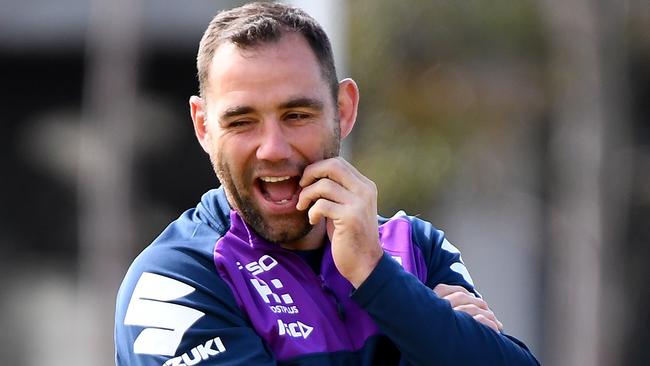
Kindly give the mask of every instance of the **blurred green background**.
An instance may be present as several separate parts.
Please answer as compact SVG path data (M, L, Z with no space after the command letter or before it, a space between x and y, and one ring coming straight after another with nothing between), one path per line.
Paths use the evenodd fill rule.
M351 73L362 88L361 119L351 149L355 160L361 169L377 181L381 187L381 208L391 212L406 207L421 213L429 213L451 175L463 165L462 151L474 140L489 139L492 144L503 144L513 129L522 129L521 124L540 125L546 103L543 82L545 48L539 17L532 2L501 2L487 3L476 1L451 2L447 1L418 2L416 7L392 1L355 1L350 3L349 44L349 58Z

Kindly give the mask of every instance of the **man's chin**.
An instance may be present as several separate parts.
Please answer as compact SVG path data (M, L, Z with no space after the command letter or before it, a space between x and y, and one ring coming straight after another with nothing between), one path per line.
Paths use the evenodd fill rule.
M269 242L281 244L289 243L297 241L305 237L314 228L309 223L308 216L306 212L294 209L284 213L274 212L264 205L251 199L243 199L236 194L237 207L235 208L246 223L257 235Z
M264 220L264 227L259 230L258 234L268 241L273 243L282 244L295 242L303 238L312 230L313 226L309 224L306 215L301 215L301 217L283 218ZM257 231L258 228L253 228Z

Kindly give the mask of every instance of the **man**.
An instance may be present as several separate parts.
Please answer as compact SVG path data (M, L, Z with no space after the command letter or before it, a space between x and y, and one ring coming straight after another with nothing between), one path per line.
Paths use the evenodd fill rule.
M190 97L190 110L197 139L209 156L222 186L205 194L199 204L171 224L132 264L118 293L115 336L117 365L500 365L533 365L538 363L522 343L500 332L501 325L475 290L457 249L428 223L401 213L389 219L377 218L375 184L339 156L340 140L348 135L355 124L359 94L356 84L350 79L337 82L329 39L315 21L299 9L272 3L255 3L218 14L211 22L200 44L197 61L201 96Z

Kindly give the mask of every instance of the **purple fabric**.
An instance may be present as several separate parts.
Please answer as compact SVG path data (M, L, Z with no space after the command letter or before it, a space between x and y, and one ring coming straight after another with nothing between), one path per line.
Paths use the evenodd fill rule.
M426 282L427 274L426 265L421 251L418 246L412 244L411 225L409 220L404 216L399 216L393 218L379 227L380 240L384 251L390 255L400 263L404 269L417 277L422 283Z
M352 351L360 349L368 338L378 333L378 329L368 314L349 298L353 287L337 270L334 264L328 242L321 265L321 276L316 275L298 255L266 241L251 231L236 212L231 211L231 228L215 245L214 260L218 273L231 288L240 307L250 320L257 333L265 340L279 360L287 360L300 355L323 352ZM404 218L396 218L380 227L380 239L384 248L391 256L400 258L404 268L422 280L427 277L421 252L411 243L410 222ZM343 309L343 317L338 309Z

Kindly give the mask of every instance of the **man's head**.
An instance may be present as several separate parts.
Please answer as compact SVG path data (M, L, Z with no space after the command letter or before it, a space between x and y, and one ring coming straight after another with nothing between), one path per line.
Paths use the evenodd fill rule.
M204 150L209 154L216 173L224 188L230 204L258 234L270 241L286 244L299 242L309 233L313 233L305 212L295 208L300 190L298 182L305 167L311 163L339 155L340 140L349 133L355 121L358 101L358 89L352 80L346 79L332 87L333 68L322 66L332 63L330 46L321 28L302 11L282 5L265 3L251 5L218 14L203 38L199 54L199 78L203 77L200 97L194 96L190 98L191 113L196 135ZM213 28L225 29L212 41L209 32ZM324 46L320 48L314 46L315 39L324 40ZM328 61L324 63L321 56L323 49ZM241 19L232 14L241 14Z
M222 43L232 43L243 49L255 47L261 44L275 42L279 40L283 34L292 32L302 35L315 55L320 65L323 78L329 85L332 95L335 101L338 93L338 81L330 41L323 29L315 20L301 9L277 3L265 2L256 2L218 13L209 24L200 42L197 58L197 65L200 95L205 98L205 89L208 84L210 65L216 50Z

